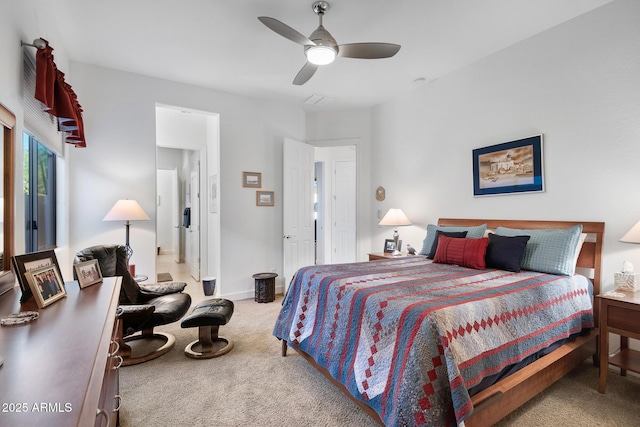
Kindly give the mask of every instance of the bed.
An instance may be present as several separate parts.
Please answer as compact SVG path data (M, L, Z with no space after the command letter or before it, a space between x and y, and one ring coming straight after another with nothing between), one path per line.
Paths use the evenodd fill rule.
M282 341L282 355L286 356L287 346L291 346L381 425L492 425L596 353L597 313L593 309L593 295L599 294L602 245L604 222L586 222L462 219L439 219L437 226L429 225L421 254L431 252L431 260L422 255L362 263L311 266L299 270L293 278L274 329L274 335ZM517 268L501 258L489 261L489 254L500 254L499 248L520 253ZM514 249L517 242L522 252Z

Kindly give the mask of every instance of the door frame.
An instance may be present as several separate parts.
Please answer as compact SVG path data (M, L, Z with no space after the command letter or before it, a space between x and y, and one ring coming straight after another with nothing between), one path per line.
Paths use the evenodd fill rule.
M355 157L356 179L356 205L355 209L356 217L355 255L356 261L364 261L368 260L367 252L370 252L371 242L371 237L362 237L371 235L364 230L370 229L372 223L369 215L361 217L360 213L369 211L373 208L371 204L371 199L367 197L367 193L361 190L366 188L370 188L370 177L365 165L364 159L368 152L363 146L361 138L344 138L342 139L314 140L307 142L311 145L317 148L326 148L354 146L356 151ZM325 174L330 173L328 169L332 169L333 165L325 165ZM325 205L325 209L331 209L331 206Z

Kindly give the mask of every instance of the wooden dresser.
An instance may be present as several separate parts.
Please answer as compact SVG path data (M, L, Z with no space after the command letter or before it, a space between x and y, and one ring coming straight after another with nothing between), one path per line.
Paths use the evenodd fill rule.
M0 356L5 362L0 368L0 426L115 426L118 421L118 410L120 405L118 369L122 359L116 355L115 333L117 326L116 312L121 282L121 278L104 278L104 282L80 290L77 282L66 282L67 297L39 310L40 316L36 321L22 325L0 327ZM38 309L33 299L20 306L19 301L20 291L17 287L0 297L0 318L15 312Z

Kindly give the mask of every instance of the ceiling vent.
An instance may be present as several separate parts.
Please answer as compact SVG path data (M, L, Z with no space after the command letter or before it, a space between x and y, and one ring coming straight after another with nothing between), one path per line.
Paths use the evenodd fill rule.
M306 104L321 107L326 105L333 101L333 98L330 98L315 94L313 95L312 95L303 102Z

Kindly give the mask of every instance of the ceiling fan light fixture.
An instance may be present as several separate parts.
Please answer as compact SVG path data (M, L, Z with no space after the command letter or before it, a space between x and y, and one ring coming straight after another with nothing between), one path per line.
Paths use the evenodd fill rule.
M305 52L308 62L317 65L326 65L332 63L335 59L337 55L336 49L329 46L317 45L319 46L312 46L306 49Z

